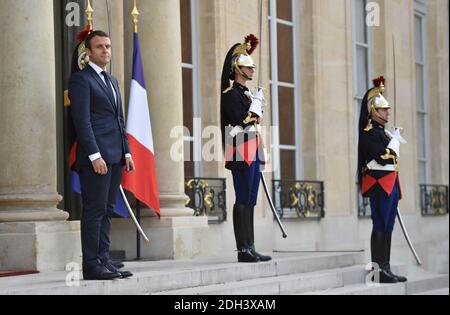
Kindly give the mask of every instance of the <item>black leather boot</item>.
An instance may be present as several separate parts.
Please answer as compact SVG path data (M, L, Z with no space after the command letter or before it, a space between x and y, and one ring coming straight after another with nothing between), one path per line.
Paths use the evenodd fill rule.
M248 207L248 211L246 212L247 216L248 240L249 238L250 249L253 255L257 256L260 260L262 262L272 261L271 260L273 259L269 256L263 255L257 252L255 248L254 239L254 207Z
M379 283L396 283L399 281L395 277L389 274L386 270L388 268L389 264L387 260L385 248L385 233L373 231L371 238L371 248L372 262L377 264L373 267L375 268L375 272L379 279ZM377 277L376 276L374 280L375 282Z
M244 205L234 205L233 212L233 223L236 242L236 246L238 251L238 262L247 263L256 263L260 261L258 257L257 257L251 252L249 243L247 223L247 207Z
M253 254L251 250L247 248L248 249L243 249L238 251L238 262L241 263L256 263L260 262L260 258Z
M264 255L257 252L254 246L254 244L250 249L253 255L257 256L261 262L267 262L272 260L272 257L270 256Z
M233 208L233 224L236 243L236 248L239 250L246 248L246 230L244 225L245 223L245 218L244 220L243 215L245 208L245 206L241 205L237 205L235 204Z
M385 267L386 272L390 274L392 276L396 278L398 282L406 282L408 281L406 277L396 275L392 272L390 264L391 251L392 233L385 233L385 253L387 261L387 265Z

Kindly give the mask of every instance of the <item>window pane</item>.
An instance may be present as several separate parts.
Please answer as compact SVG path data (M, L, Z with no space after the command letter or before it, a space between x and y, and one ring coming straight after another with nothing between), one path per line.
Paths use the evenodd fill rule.
M417 109L422 111L425 110L424 99L424 74L423 67L422 65L416 64L416 99Z
M419 62L423 62L423 46L422 27L422 18L416 15L414 19L415 27L415 43L416 61Z
M281 180L296 180L296 151L290 150L280 150L280 156Z
M367 43L366 24L366 14L367 14L365 9L366 1L364 0L355 0L355 25L356 41L359 43Z
M418 152L418 158L421 159L425 159L426 157L426 136L425 123L426 115L418 113L417 118L417 126L418 146L417 144Z
M273 76L272 69L273 63L276 62L275 55L276 57L276 52L272 53L271 52L270 61L270 80L273 80ZM272 35L271 37L272 32L270 30L269 33L269 47L273 47L271 46L272 42ZM272 49L271 50L272 52Z
M368 81L368 56L367 48L359 46L357 46L356 51L357 73L357 79L356 77L357 83L357 96L361 97L362 98L368 89L367 83Z
M293 64L293 31L292 27L281 24L278 24L277 29L278 27L278 71L279 81L284 82L290 83L294 83Z
M355 118L356 133L355 133L358 138L359 136L359 121L361 110L362 104L362 100L360 99L356 99L355 102L355 107L356 105L355 112L356 114L354 120Z
M193 142L189 141L185 141L184 144L184 161L185 159L184 165L185 177L191 177L195 176L195 171L194 173L195 165L195 164L193 160Z
M294 99L294 89L291 88L279 87L279 115L280 127L280 144L285 145L295 145L295 122Z
M427 184L427 180L426 163L424 162L419 162L419 184Z
M182 68L183 82L183 122L184 126L188 128L190 132L190 136L193 136L193 73L192 69Z
M192 45L191 38L192 40L191 19L191 0L180 0L181 27L182 54L182 62L185 63L192 64Z
M289 21L292 21L292 0L277 0L277 16L280 20L281 19Z

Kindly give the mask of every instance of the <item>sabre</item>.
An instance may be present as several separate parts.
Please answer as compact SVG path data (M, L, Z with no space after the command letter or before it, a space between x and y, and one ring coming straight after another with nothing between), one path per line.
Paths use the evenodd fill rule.
M396 54L395 39L394 35L392 35L393 49L393 60L394 82L394 127L397 127L397 100L396 77Z
M130 215L130 216L134 223L137 229L141 235L144 239L146 243L148 243L150 242L136 218L129 204L123 189L121 185L120 186L120 192L123 198L125 204Z
M404 221L399 208L397 208L397 216L402 230L409 247L413 254L419 266L422 266L422 262L416 251L414 247L407 231L406 228Z
M260 41L259 46L260 44L259 53L259 60L260 66L258 70L258 88L261 88L262 86L262 66L261 68L262 62L262 41L263 13L263 0L260 0L259 3L259 37Z
M264 175L265 174L261 172L261 180L263 184L264 190L269 203L271 209L283 234L283 238L287 238L287 234L281 221L276 210L270 195L266 182Z

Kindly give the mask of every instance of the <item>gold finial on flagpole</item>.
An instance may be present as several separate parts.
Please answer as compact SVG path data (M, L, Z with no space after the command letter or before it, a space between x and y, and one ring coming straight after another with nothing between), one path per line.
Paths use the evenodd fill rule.
M138 24L139 20L138 18L140 14L137 8L136 4L136 0L134 0L134 6L133 10L131 14L133 16L134 32L137 33L138 31Z
M87 17L88 23L91 27L92 30L93 28L93 15L94 11L91 5L90 0L87 0L87 7L85 11Z

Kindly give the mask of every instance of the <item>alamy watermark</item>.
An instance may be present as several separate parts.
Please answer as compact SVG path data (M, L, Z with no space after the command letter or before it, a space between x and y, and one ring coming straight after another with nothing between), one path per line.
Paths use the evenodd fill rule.
M73 262L69 262L66 266L65 270L68 272L65 279L66 285L66 286L71 287L78 287L80 286L81 272L81 268L79 263Z
M365 9L367 13L365 20L367 27L379 27L380 25L380 7L378 3L374 2L368 2L366 5Z
M170 149L170 157L173 162L216 162L225 163L225 161L231 161L243 162L248 153L252 160L256 158L252 154L256 148L251 145L242 150L248 150L244 155L240 154L234 155L232 160L230 160L228 155L222 144L222 131L219 126L213 125L202 127L202 123L201 118L194 118L193 125L193 136L190 130L184 126L176 126L171 129L170 136L172 143ZM264 172L270 172L277 171L278 163L274 163L269 150L271 143L269 135L275 138L279 135L279 126L258 126L258 133L261 144L258 151L258 156L260 160L265 162ZM225 138L225 147L236 146L236 144L242 144L253 137L250 135L255 133L255 127L251 126L244 129L238 126L236 127L226 127L223 131L226 135ZM193 142L191 153L191 145L185 145L189 142Z
M65 20L66 25L69 27L75 27L73 26L79 27L81 24L81 20L80 7L78 3L74 2L68 2L65 8L66 13L67 12Z
M75 27L73 26L79 27L81 24L81 12L79 4L75 2L69 2L66 4L65 11L67 12L65 22L68 27ZM378 3L374 2L367 2L365 9L367 13L365 21L368 27L380 27L380 7Z
M371 287L376 287L380 286L380 268L378 264L373 262L372 262L368 264L367 264L365 269L369 272L366 277L365 282L366 286Z

